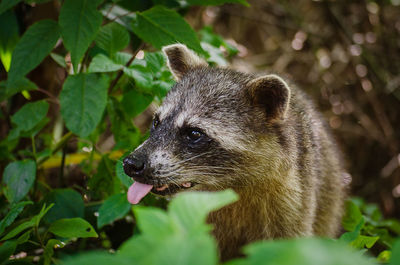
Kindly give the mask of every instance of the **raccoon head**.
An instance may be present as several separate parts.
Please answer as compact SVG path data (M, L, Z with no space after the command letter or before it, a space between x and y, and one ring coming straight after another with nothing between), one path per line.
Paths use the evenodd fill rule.
M264 152L259 151L258 141L268 135L268 125L284 122L290 100L290 91L286 83L279 76L269 75L259 77L221 68L210 68L205 61L181 44L175 44L163 48L170 69L177 81L154 116L149 138L131 154L124 159L124 171L136 181L128 190L128 200L132 203L137 203L150 191L159 195L170 195L183 190L216 190L247 185L251 185L252 164L256 155L266 156Z

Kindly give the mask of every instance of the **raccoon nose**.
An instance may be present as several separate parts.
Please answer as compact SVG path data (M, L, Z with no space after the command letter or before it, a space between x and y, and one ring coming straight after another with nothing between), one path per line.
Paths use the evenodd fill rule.
M127 156L123 161L123 167L126 174L131 177L135 175L139 174L144 170L145 166L145 161L144 157L139 156L135 156L129 155L131 156Z

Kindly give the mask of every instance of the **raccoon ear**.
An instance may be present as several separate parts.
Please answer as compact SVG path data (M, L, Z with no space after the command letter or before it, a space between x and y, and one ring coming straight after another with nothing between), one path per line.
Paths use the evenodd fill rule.
M179 81L191 68L201 66L208 66L208 64L202 59L192 51L188 49L185 45L179 44L174 44L167 46L163 47L162 51L166 55L167 59L168 66L177 81Z
M256 78L249 82L247 87L251 102L256 106L260 106L264 109L268 119L271 120L279 120L284 119L289 106L290 96L290 90L288 85L283 79L276 75L267 75Z

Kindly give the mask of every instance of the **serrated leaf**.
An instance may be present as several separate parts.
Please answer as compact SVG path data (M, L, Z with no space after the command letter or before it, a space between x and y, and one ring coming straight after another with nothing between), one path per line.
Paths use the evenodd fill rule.
M88 136L96 127L100 121L107 102L107 93L108 81L104 76L95 74L79 74L77 75L68 76L67 80L64 83L60 96L61 113L68 129L72 132L82 137Z
M2 2L0 4L0 15L7 10L18 4L18 3L22 1L23 0L2 0Z
M95 42L97 46L106 51L109 56L111 56L115 53L125 48L129 43L130 39L128 31L124 27L117 23L113 22L102 27L98 33Z
M139 229L143 233L147 236L153 236L159 238L166 236L172 235L178 232L176 226L173 221L168 214L164 211L160 209L151 207L135 206L133 207Z
M97 9L98 5L103 1L100 0L66 0L60 10L59 23L61 28L61 32L64 42L65 47L71 52L71 61L76 72L79 63L92 41L94 40L102 22L102 15Z
M81 195L77 191L70 189L55 189L46 195L44 202L47 204L54 204L54 206L52 207L44 218L46 222L51 223L57 220L67 218L81 217L82 219L84 216L84 203Z
M0 235L4 232L5 228L6 228L13 223L13 222L23 210L25 206L29 204L34 204L30 201L22 201L24 202L20 202L12 206L11 210L9 211L5 217L1 220L0 225Z
M15 124L20 131L28 131L34 128L40 122L45 118L48 111L49 105L46 101L42 100L31 103L26 103L20 110L11 117L11 121Z
M151 87L153 78L151 73L147 67L140 65L132 65L129 67L124 67L123 72L127 75L135 80L135 83L137 87L149 90Z
M62 219L58 220L51 224L51 225L48 231L58 236L66 238L79 238L98 237L97 233L91 225L85 220L81 218L72 218L68 219Z
M231 190L227 190L219 192L185 192L178 194L174 200L169 204L168 211L174 220L188 230L193 230L197 229L202 226L205 222L207 215L212 211L214 211L238 200L238 195Z
M6 186L4 193L6 197L10 203L15 203L19 201L26 196L33 184L35 180L36 176L36 164L33 160L25 160L14 162L9 163L5 169L3 175L3 182Z
M97 226L99 229L105 225L110 224L116 220L120 219L126 215L129 211L131 208L131 204L127 201L127 197L126 193L122 194L116 194L110 197L106 200L104 202L100 208L98 214L99 212L99 215L97 221Z
M19 37L19 31L17 19L13 11L9 11L0 15L0 25L8 25L0 28L0 59L6 71L8 72L10 67L11 61L12 53L18 41Z
M132 30L142 39L159 49L166 45L177 43L181 43L185 44L190 48L199 53L205 54L202 48L195 32L185 20L175 11L160 6L156 6L143 12L136 12L136 18L132 22Z
M16 81L23 77L41 63L45 57L49 54L55 45L60 35L58 24L52 20L41 20L28 28L17 44L13 52L12 57L11 64L8 76L7 87L10 89L15 89Z
M131 90L125 93L122 99L121 104L126 114L130 117L134 117L141 113L150 105L153 100L154 97L152 95L141 93L135 89L136 90Z
M215 5L221 5L227 3L237 3L241 4L245 6L250 6L247 2L246 0L186 0L187 3L191 5L202 5L206 6Z
M157 52L149 53L151 52L146 52L144 58L144 59L146 62L148 67L151 71L154 75L155 74L161 71L161 69L165 64L165 58L161 52Z
M97 54L92 60L90 65L88 71L92 73L101 72L112 72L120 70L125 66L116 63L104 54Z

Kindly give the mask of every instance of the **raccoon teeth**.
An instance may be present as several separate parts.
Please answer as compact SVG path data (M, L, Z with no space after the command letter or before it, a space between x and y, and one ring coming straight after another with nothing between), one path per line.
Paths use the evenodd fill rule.
M192 184L189 182L185 182L187 183L183 183L181 184L183 187L190 188Z
M168 188L168 184L164 184L164 185L158 188L155 189L158 191L162 191Z

